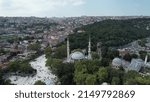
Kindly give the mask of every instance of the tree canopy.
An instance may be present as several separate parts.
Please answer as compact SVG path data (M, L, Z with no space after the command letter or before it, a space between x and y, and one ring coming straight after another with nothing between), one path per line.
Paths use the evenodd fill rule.
M25 61L21 61L15 60L17 61L10 62L8 66L8 70L11 72L20 72L24 74L32 74L36 72L36 70L32 68L30 64L28 64L30 63Z
M93 50L97 50L96 49L97 42L102 42L102 45L105 46L111 47L114 46L121 46L129 43L135 40L141 39L149 36L150 30L148 30L146 29L150 22L150 19L142 18L138 19L134 19L124 20L105 20L100 22L96 22L96 23L84 26L80 28L77 28L75 34L70 35L70 44L72 49L81 48L87 48L88 42L88 36L91 35L92 47ZM80 33L76 32L79 30L82 30L86 32Z

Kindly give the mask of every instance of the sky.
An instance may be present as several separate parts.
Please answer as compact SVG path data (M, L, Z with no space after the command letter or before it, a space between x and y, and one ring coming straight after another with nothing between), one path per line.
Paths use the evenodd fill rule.
M23 16L27 17L31 16L42 17L64 17L83 16L142 16L140 15L146 16L150 16L150 0L0 0L0 16Z

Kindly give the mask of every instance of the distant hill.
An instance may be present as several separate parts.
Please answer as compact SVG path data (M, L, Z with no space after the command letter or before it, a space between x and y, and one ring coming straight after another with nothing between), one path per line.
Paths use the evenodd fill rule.
M71 35L70 34L70 39L71 49L82 48L87 48L88 44L88 36L91 35L92 45L92 47L93 51L96 47L97 42L102 42L103 44L103 46L107 46L110 47L115 46L115 47L124 45L129 43L135 40L143 38L150 36L150 18L138 18L138 19L120 20L107 20L103 21L88 25L82 27L75 30L75 34ZM78 34L78 30L83 30L86 32L79 33Z

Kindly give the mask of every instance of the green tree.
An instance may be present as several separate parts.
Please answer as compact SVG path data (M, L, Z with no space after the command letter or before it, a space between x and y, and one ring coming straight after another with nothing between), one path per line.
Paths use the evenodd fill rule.
M62 60L53 58L48 58L47 63L47 64L49 67L49 68L52 72L54 74L58 77L59 82L63 85L67 85L74 84L73 75L74 77L74 64L72 63L63 63Z
M129 71L125 74L124 79L124 84L130 85L134 85L139 84L136 82L138 81L134 79L137 77L140 77L140 74L138 72L134 71Z
M100 59L98 53L94 52L92 52L92 59Z
M0 67L0 85L3 85L4 83L3 77L3 73Z
M57 48L56 49L53 56L54 58L61 59L66 58L67 54L66 48L67 49L66 45L61 45L63 46L60 46Z
M30 64L28 64L30 63L25 61L21 61L15 60L17 61L10 62L8 66L8 70L11 72L20 72L24 74L32 74L36 72L36 70L32 68Z
M74 72L75 68L74 70L74 64L72 63L63 63L63 67L61 69L61 73L62 73L59 79L60 79L61 84L66 85L70 85L74 84L74 79L73 81L74 76Z
M34 85L47 85L45 83L40 80L36 81Z
M9 71L13 72L17 72L20 67L20 62L18 61L12 61L14 62L10 62L8 66Z
M119 57L119 51L115 49L109 49L107 53L107 57L111 59L111 60L115 58L115 57Z
M52 51L51 47L47 47L45 50L46 58L51 57Z
M147 40L145 38L140 40L139 39L138 43L140 46L145 47L145 45L147 42Z
M104 68L99 68L99 71L97 73L99 84L103 84L101 83L106 82L108 81L108 73L107 69L103 67Z
M119 85L120 84L120 80L119 77L113 77L112 80L111 84L114 85Z
M133 54L132 53L131 58L136 58L134 59L138 58L138 55L137 54Z
M52 68L53 60L53 59L54 58L48 57L46 62L46 66L49 66L50 70Z
M110 59L108 58L102 58L101 63L101 65L105 67L109 66L110 62Z
M26 62L24 62L20 64L20 66L19 70L23 73L27 74L31 74L35 72L36 72L36 70L32 68L30 64Z
M148 55L148 61L150 61L150 55L145 51L140 51L139 54L140 54L140 58L144 60L145 60L146 55Z
M82 62L76 62L75 65L74 80L75 81L77 85L85 85L85 81L87 76L88 71L86 65L84 61L80 61Z
M99 70L99 67L101 64L99 60L94 60L88 61L90 60L84 60L86 61L81 61L75 62L75 69L74 76L74 80L76 83L77 84L85 85L86 84L97 84L97 77L95 76L97 71Z
M78 85L85 85L86 84L85 81L87 77L87 76L88 75L81 72L77 72L79 73L75 73L74 78L75 83Z
M28 47L29 50L38 51L36 52L40 51L41 47L42 46L38 43L33 43L35 44L30 44Z
M52 59L51 69L53 73L57 75L58 77L61 76L62 69L63 65L62 60L58 59Z
M97 81L96 75L88 74L87 74L85 82L86 85L95 85Z

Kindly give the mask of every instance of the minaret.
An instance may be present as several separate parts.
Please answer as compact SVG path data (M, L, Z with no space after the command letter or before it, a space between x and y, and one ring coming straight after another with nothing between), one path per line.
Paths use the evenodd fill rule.
M70 62L70 50L69 45L70 47L69 42L69 36L67 39L67 62Z
M144 65L145 64L146 65L147 64L148 56L147 54L145 57Z
M92 59L91 52L91 37L89 35L89 39L88 52L88 59L91 60Z

